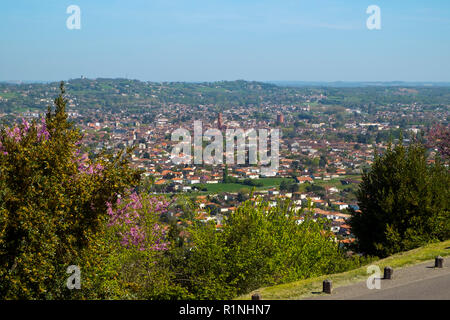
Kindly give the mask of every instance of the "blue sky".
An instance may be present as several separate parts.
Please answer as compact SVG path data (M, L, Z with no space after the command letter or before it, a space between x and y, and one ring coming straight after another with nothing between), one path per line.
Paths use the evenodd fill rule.
M58 80L81 77L120 77L156 81L207 81L243 79L247 80L328 81L450 81L450 1L446 0L307 0L83 0L0 0L0 80ZM369 31L366 27L368 5L378 5L381 9L382 29ZM81 30L68 30L66 8L73 3L81 8Z

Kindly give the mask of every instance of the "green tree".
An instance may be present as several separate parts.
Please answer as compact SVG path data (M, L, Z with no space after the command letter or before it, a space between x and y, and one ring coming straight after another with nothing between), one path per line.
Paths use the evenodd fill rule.
M99 270L106 245L102 238L105 228L107 202L116 201L116 194L124 194L129 187L139 181L139 173L130 169L128 165L130 153L113 156L101 155L95 160L91 160L79 154L80 132L67 120L64 84L61 83L59 96L55 100L55 112L49 107L45 118L31 124L24 120L21 125L2 129L0 135L0 299L37 299L95 297ZM66 270L69 265L79 265L83 276L83 290L67 290L65 283L67 277Z
M229 182L228 171L228 167L226 164L225 167L223 170L223 177L222 181L223 183L227 183Z
M449 210L450 188L450 178L449 171L437 159L434 165L427 165L426 150L421 144L413 144L406 148L400 143L393 148L390 145L383 156L376 158L370 170L363 174L363 180L357 193L358 202L361 212L354 212L351 221L352 231L357 238L359 249L363 252L380 256L386 256L397 252L411 249L432 241L450 239L450 215Z
M296 222L299 217L292 209L289 202L280 202L276 207L270 207L268 203L260 200L256 201L247 201L241 205L225 220L222 228L218 230L214 223L197 223L188 229L189 242L182 259L177 260L176 282L183 285L197 299L228 299L263 286L272 285L346 270L350 267L359 265L359 258L347 259L335 241L333 234L325 229L326 222L321 219L314 221L312 216L305 211L303 223Z
M320 158L319 163L319 167L324 168L326 167L327 163L327 159L325 155L321 155Z

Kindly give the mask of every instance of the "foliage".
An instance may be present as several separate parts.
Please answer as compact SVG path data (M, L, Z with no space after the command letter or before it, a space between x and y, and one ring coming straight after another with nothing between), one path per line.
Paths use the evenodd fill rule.
M116 209L114 211L112 203L107 203L107 210L110 220L108 226L114 229L117 236L119 236L121 246L128 248L134 248L140 251L150 250L153 251L163 251L168 249L168 243L165 242L165 232L162 227L158 224L157 219L161 215L167 212L167 208L171 204L162 197L143 197L133 192L126 201L122 201L121 197L118 198L115 205Z
M278 206L270 207L267 202L259 201L247 201L237 208L224 223L222 229L217 229L214 223L198 223L188 229L189 239L185 244L185 248L179 248L178 252L184 252L176 264L177 283L185 287L196 299L224 299L248 292L262 286L277 284L340 271L359 265L358 259L347 259L335 241L332 234L324 230L325 221L315 221L307 214L302 223L298 223L298 217L287 202L280 202Z
M299 190L299 184L295 182L288 182L285 180L283 180L280 184L280 191L291 192L298 192Z
M176 286L172 281L173 276L169 270L167 253L173 245L168 240L168 226L160 222L160 217L164 215L174 203L163 196L144 196L133 193L124 200L119 200L114 204L108 204L108 212L110 216L107 240L114 248L105 260L106 267L103 273L104 280L101 284L100 291L104 293L106 298L113 299L167 299L177 297L184 294L183 289Z
M78 146L82 137L79 131L68 122L65 110L64 85L61 83L59 96L55 100L56 108L54 112L49 107L45 118L31 124L25 121L15 127L3 129L0 134L0 279L0 299L28 299L77 298L95 295L96 271L101 265L101 259L107 244L102 239L108 217L106 213L108 202L116 201L116 194L124 194L130 185L136 184L140 175L128 167L129 152L115 156L100 155L96 160L91 160L81 154ZM66 288L65 281L68 277L66 270L69 265L79 265L83 275L83 287L82 294L77 290L71 291Z
M431 241L450 239L450 215L449 211L450 187L450 177L448 169L440 163L438 158L432 166L427 164L425 148L419 144L414 144L406 148L400 143L393 148L390 146L384 155L376 158L371 170L365 173L357 195L361 212L354 212L351 221L352 231L358 239L358 246L361 251L370 254L381 256L386 256L398 252L412 249Z

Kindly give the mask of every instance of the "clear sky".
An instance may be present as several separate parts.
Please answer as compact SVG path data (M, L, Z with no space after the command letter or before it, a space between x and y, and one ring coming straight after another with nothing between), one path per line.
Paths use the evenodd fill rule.
M450 1L444 0L249 0L0 0L0 80L58 80L81 77L119 77L155 81L207 81L240 79L267 81L277 80L324 81L450 81ZM81 8L81 30L70 30L66 27L67 7L74 4ZM368 30L366 25L368 5L378 5L381 9L381 30Z

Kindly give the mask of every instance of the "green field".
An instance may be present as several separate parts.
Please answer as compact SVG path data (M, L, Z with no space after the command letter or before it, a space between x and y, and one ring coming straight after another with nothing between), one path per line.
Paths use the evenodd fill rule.
M242 189L252 189L253 187L248 185L233 183L219 183L217 184L199 184L193 185L202 188L207 188L207 193L230 192L238 192ZM278 187L284 179L287 182L293 182L294 180L290 178L262 178L260 179L255 179L255 181L259 181L263 183L263 187L255 187L256 190L262 190L269 189L274 187Z
M256 181L258 181L263 182L264 186L263 188L267 188L276 187L280 185L282 181L291 182L295 181L294 180L290 178L262 178L260 179L256 179Z
M316 180L315 179L314 184L324 187L335 187L339 190L342 190L347 188L356 189L358 188L358 184L352 183L348 185L343 185L340 180L348 179L361 181L362 179L360 175L347 175L338 178L334 178L327 181L321 180Z
M207 193L230 192L238 192L242 189L252 189L253 187L242 184L234 183L220 183L216 184L199 184L193 185L202 188L207 188ZM335 178L328 181L319 180L315 180L314 184L324 187L335 187L339 190L342 190L348 188L352 189L354 191L358 188L358 184L342 185L341 180L344 179L361 180L361 176L357 175L347 175L339 178ZM262 178L260 179L256 179L253 181L258 181L263 183L263 187L255 187L256 190L266 190L272 188L278 188L283 180L290 183L294 181L292 178ZM304 183L299 185L299 192L305 192L308 184Z
M20 95L18 93L14 92L1 92L0 94L0 98L1 97L5 99L7 99L18 98Z

